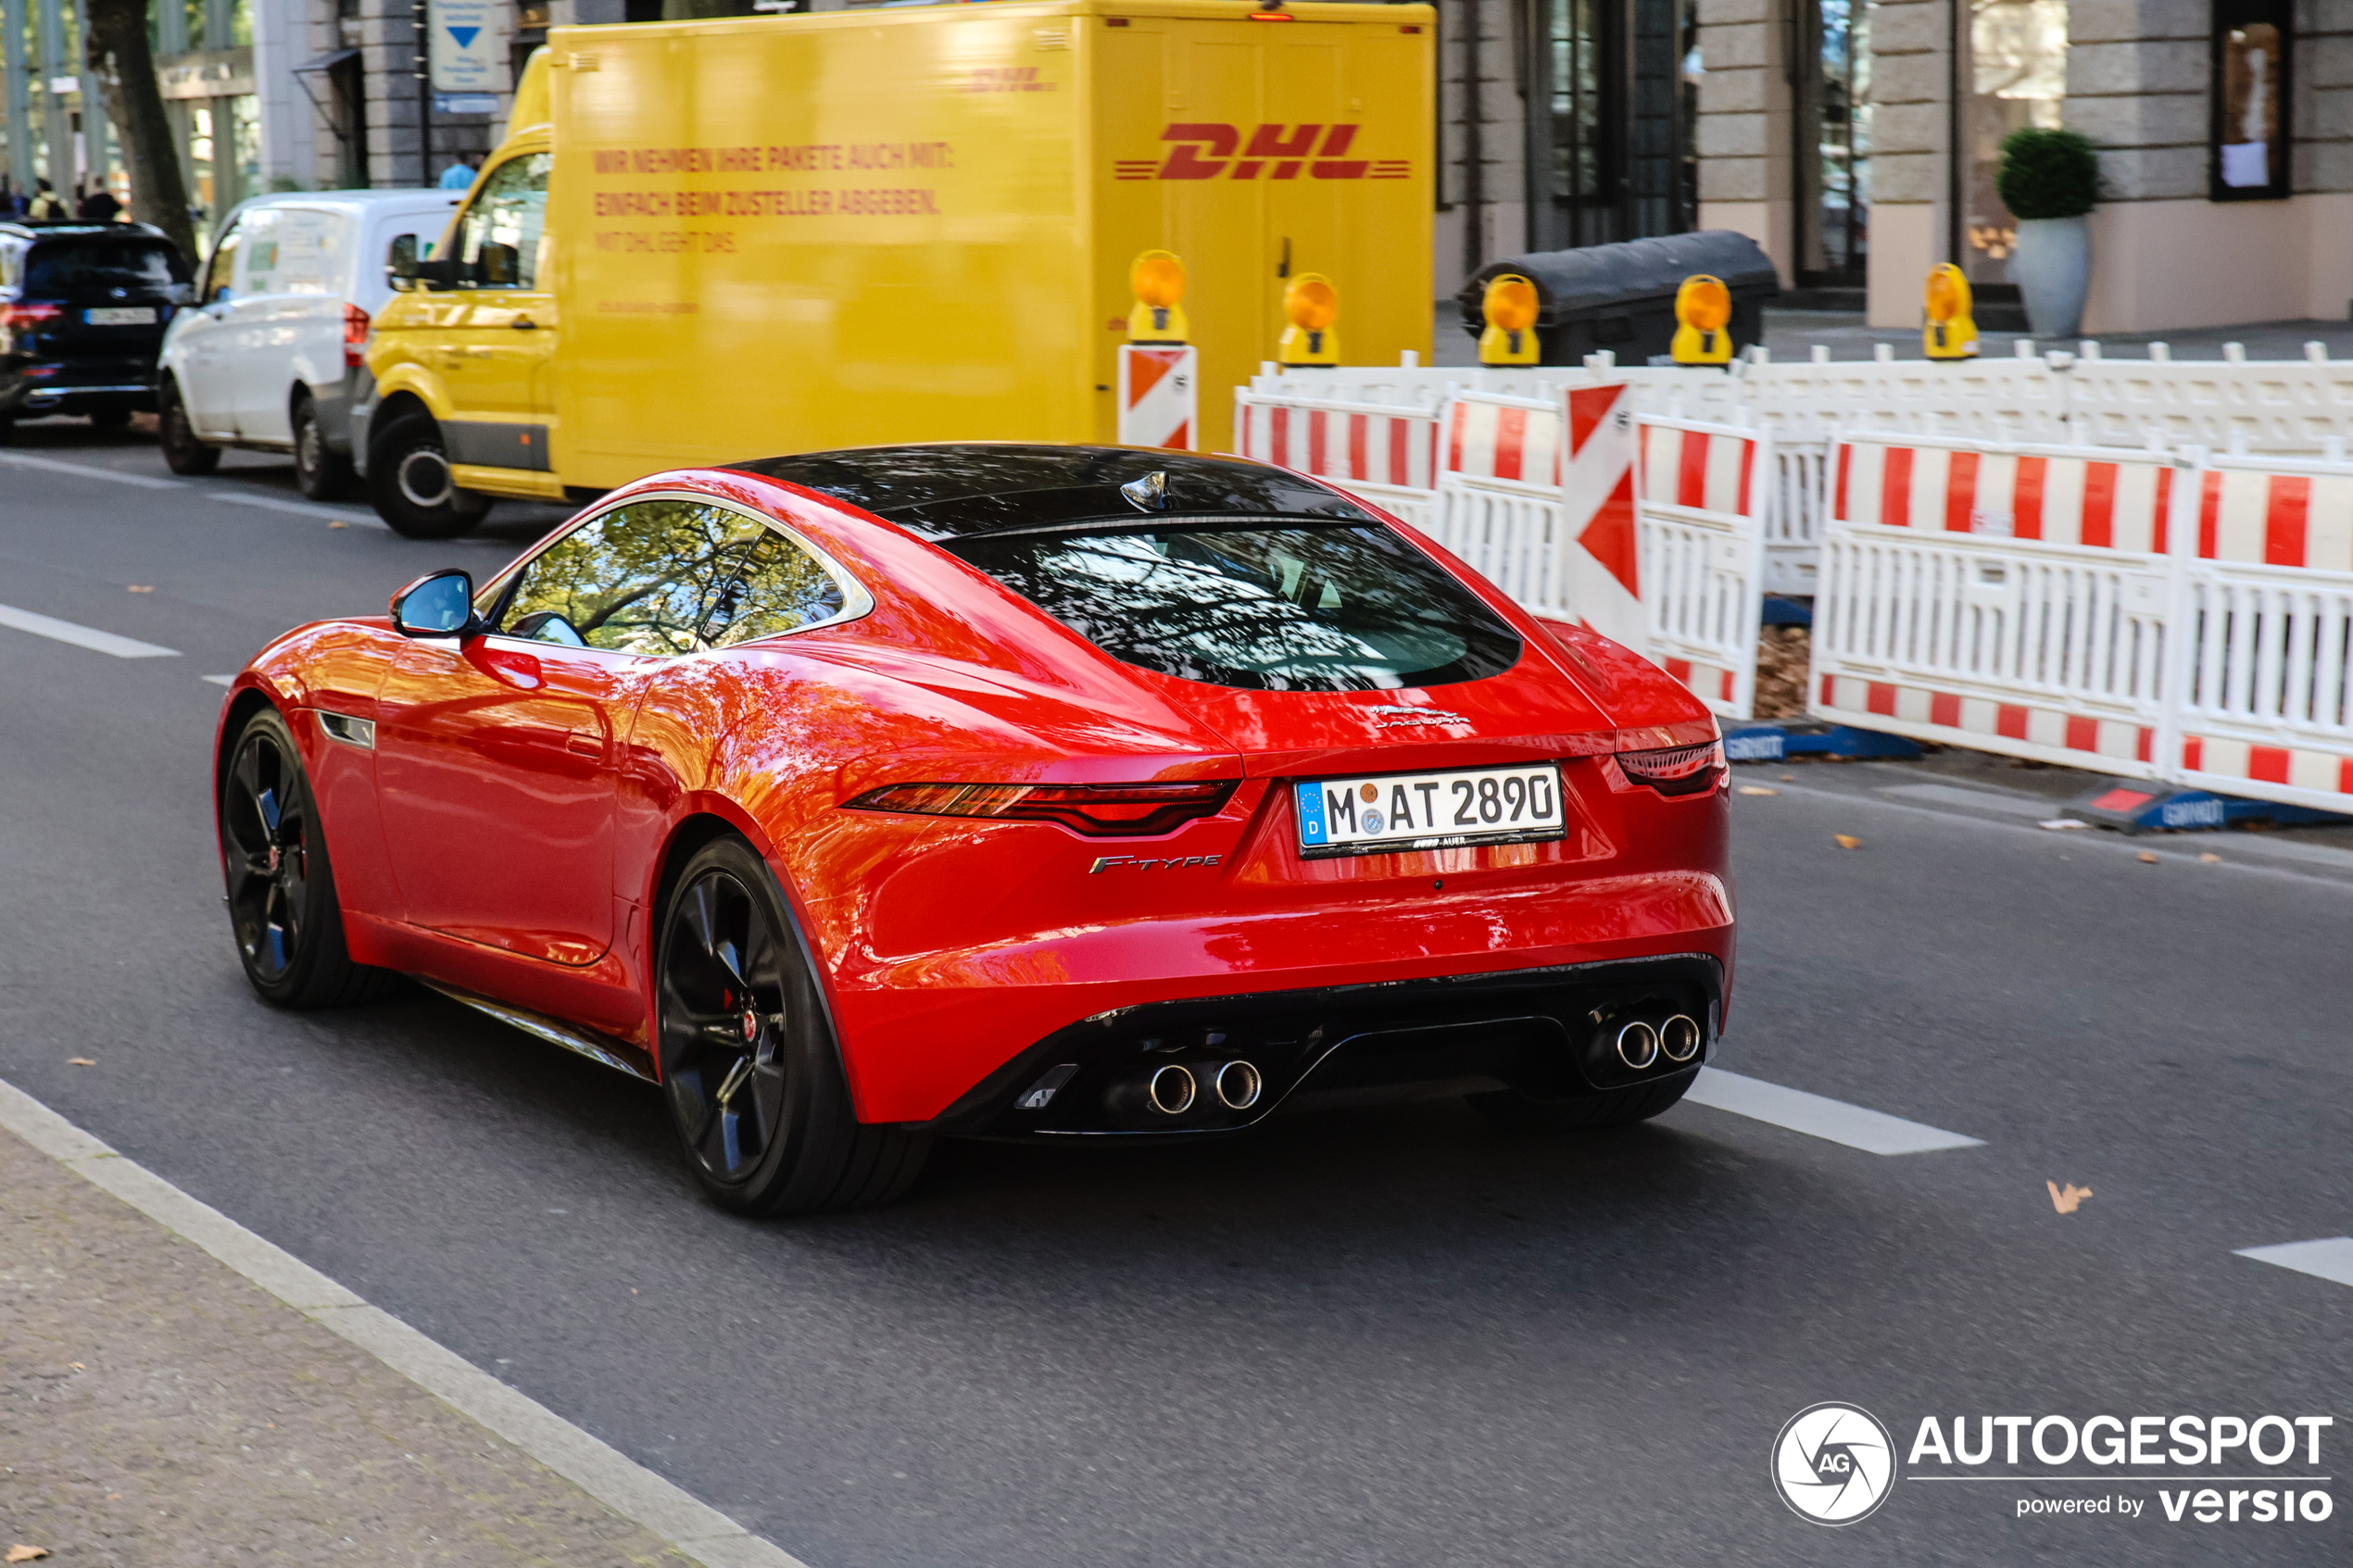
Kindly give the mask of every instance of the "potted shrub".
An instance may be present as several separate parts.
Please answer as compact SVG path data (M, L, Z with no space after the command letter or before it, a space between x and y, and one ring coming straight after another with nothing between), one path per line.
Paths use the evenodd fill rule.
M2091 257L2089 215L2102 193L2097 153L2086 137L2070 131L2030 127L2015 131L2003 140L1996 181L1997 194L2017 220L2016 250L2008 264L2008 276L2020 287L2032 330L2037 337L2068 338L2078 332L2088 290Z

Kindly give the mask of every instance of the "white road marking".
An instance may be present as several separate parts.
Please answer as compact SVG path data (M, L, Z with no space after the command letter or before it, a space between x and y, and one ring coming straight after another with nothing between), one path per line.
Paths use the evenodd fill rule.
M1895 1155L1980 1146L1983 1141L1870 1110L1714 1068L1701 1068L1684 1101L1718 1109L1876 1154Z
M2353 1286L2353 1237L2335 1237L2239 1249L2234 1255L2264 1261L2347 1286Z
M231 686L236 677L233 674L208 674L201 677L203 681L225 687Z
M177 650L0 604L0 625L98 651L121 659L179 657Z
M348 525L372 528L389 532L388 525L373 514L241 490L208 489L204 493L210 500L344 522Z
M0 453L0 462L11 466L99 479L150 489L173 489L195 488L182 481L66 462L20 453Z
M350 525L386 530L388 526L372 514L356 509L345 509L236 488L197 484L185 481L129 472L16 453L0 453L0 463L14 466L123 483L142 488L185 491L208 500L346 522Z
M2052 809L2052 802L2046 799L2028 798L1992 791L1941 784L1931 783L1880 787L1876 793L1894 797L1921 800L1942 805L1956 806L2035 819L2039 826Z
M0 1080L0 1126L205 1250L246 1278L570 1480L607 1507L666 1540L690 1560L717 1568L808 1568L805 1564L401 1321L369 1303L324 1274L128 1159L13 1085Z

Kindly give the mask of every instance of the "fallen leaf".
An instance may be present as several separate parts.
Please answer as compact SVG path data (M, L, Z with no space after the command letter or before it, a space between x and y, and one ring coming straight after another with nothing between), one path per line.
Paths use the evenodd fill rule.
M340 520L330 521L328 525L329 529L348 529L349 523Z
M135 594L148 594L155 591L153 585L132 584L127 586L127 591Z
M2057 1183L2046 1180L2046 1185L2057 1211L2062 1214L2074 1213L2082 1200L2094 1195L2092 1189L2075 1186L2071 1182L2063 1190Z
M98 1064L94 1059L77 1057L67 1060L69 1065L87 1066L94 1066Z
M1843 834L1836 834L1833 839L1842 849L1856 849L1860 847L1862 841L1857 837Z
M69 1364L71 1370L80 1371L87 1370L83 1362L75 1361Z
M2202 852L2199 858L2202 863L2221 863L2223 858L2212 852Z
M1778 796L1778 791L1772 787L1755 785L1742 785L1738 792L1743 796L1767 797Z
M47 1549L21 1544L13 1544L1 1561L12 1564L34 1561L50 1555Z
M2159 864L2159 858L2155 852L2145 850L2139 853L2138 858L2141 862L2150 864Z
M1795 782L1793 774L1785 774L1780 776L1780 782L1787 783Z

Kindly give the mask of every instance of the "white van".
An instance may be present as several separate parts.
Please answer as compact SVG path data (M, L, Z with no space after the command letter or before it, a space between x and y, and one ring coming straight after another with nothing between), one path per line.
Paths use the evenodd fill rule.
M293 453L301 491L326 499L347 489L352 474L348 415L371 319L391 294L384 259L394 238L413 233L422 256L438 240L464 192L405 189L271 194L248 200L229 215L197 285L196 304L177 313L164 339L157 383L159 438L168 463L176 473L211 472L224 445Z

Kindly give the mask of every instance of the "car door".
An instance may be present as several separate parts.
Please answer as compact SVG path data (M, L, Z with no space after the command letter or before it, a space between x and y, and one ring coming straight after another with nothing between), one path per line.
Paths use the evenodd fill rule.
M525 562L486 601L497 630L469 639L416 639L398 654L379 697L376 767L385 838L408 922L557 964L585 965L600 958L614 938L614 791L635 708L647 682L671 659L704 648L699 627L720 587L735 571L750 522L742 514L691 498L637 499L586 519Z
M252 210L241 266L245 283L231 305L228 358L237 429L242 439L270 444L292 444L291 410L295 385L316 366L331 364L338 379L342 369L340 282L345 219L330 209L287 205Z
M454 234L459 304L444 371L458 417L444 425L451 458L457 463L526 470L546 470L548 383L557 333L547 205L550 154L522 153L499 164L481 182Z
M216 243L198 288L196 307L182 313L171 335L172 368L191 426L201 435L214 440L234 436L234 394L229 381L230 368L226 352L235 286L236 265L244 245L244 214L234 217Z

